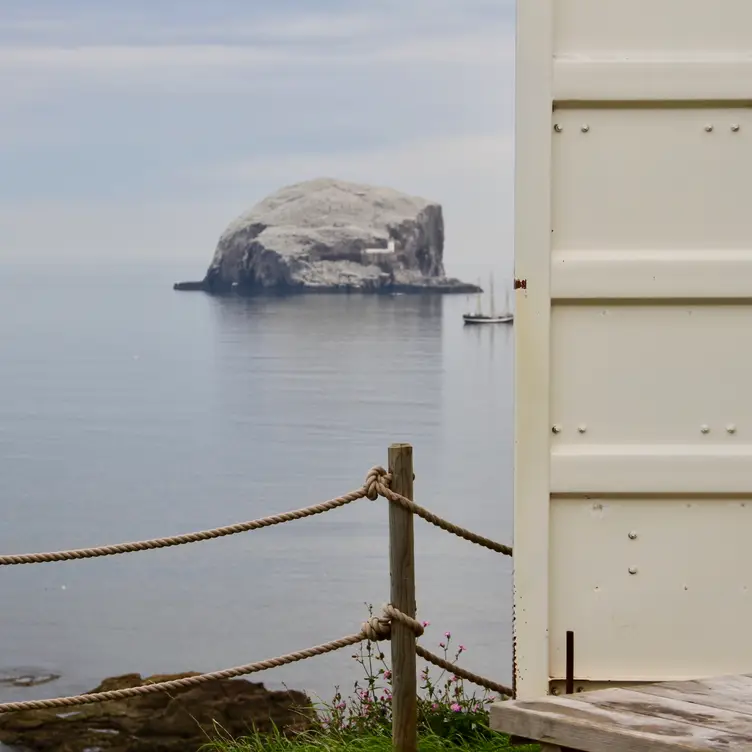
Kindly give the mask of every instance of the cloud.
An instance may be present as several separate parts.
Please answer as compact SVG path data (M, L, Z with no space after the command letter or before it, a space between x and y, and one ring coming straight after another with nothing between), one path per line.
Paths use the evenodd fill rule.
M267 182L281 184L324 175L357 181L381 183L400 183L400 190L407 190L404 183L416 181L428 187L437 180L454 179L472 174L502 172L510 166L512 157L512 134L508 130L488 133L434 138L400 144L394 147L366 150L344 151L326 154L311 154L301 153L288 155L260 156L215 167L206 175L212 181L240 183L257 180L262 175Z
M94 44L168 44L210 41L217 43L247 42L298 43L304 44L335 40L358 43L378 41L380 37L424 37L447 31L464 31L493 26L511 28L514 17L514 0L380 0L375 4L369 0L322 0L313 6L309 0L279 0L273 4L264 0L252 3L180 0L165 0L157 5L141 0L132 0L128 3L86 3L79 0L67 0L64 7L57 1L40 10L44 0L4 0L4 12L0 19L0 39L30 46L80 46Z
M204 20L187 12L170 18L154 17L154 12L137 4L128 12L109 4L77 11L75 7L64 15L15 13L0 21L0 80L6 95L26 96L72 86L85 87L176 88L209 91L218 86L227 91L241 91L247 74L265 76L305 69L325 72L324 68L413 65L484 66L508 64L513 57L513 26L503 4L491 14L483 0L431 0L407 0L399 4L386 0L378 8L353 2L343 10L276 12L260 2L253 13ZM481 23L476 16L484 13Z
M7 203L0 205L0 244L7 258L49 260L51 248L58 259L117 259L121 262L170 257L185 276L200 276L208 263L220 233L233 218L282 185L324 175L356 181L386 185L441 202L445 212L448 268L460 270L480 264L493 246L506 258L511 252L512 142L509 131L475 136L461 136L401 144L393 148L320 154L302 154L286 157L260 157L239 163L220 165L203 177L204 195L192 199L132 200L128 202L105 200L50 200L32 203ZM186 175L193 182L200 176Z
M322 0L314 6L309 0L241 2L235 0L102 3L91 0L67 0L64 7L49 0L5 0L0 29L0 163L5 181L0 185L0 253L17 257L192 259L201 273L224 226L237 214L283 184L323 175L383 184L440 201L446 210L448 258L480 258L491 241L507 248L511 242L511 144L514 37L512 0Z
M25 72L43 70L54 75L71 71L82 72L89 70L98 76L125 70L143 71L158 68L254 68L276 64L316 64L327 65L347 63L358 64L412 62L424 63L443 62L453 64L483 64L509 61L513 59L513 39L499 39L498 35L490 31L446 33L425 39L403 40L377 39L364 46L349 44L343 48L288 48L283 46L224 44L121 45L49 46L6 46L0 49L0 71L11 72L17 77L23 76Z

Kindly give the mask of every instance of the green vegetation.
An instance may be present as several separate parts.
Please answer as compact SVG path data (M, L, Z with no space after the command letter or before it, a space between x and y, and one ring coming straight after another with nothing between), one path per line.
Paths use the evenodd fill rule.
M333 732L321 733L317 731L299 735L293 738L287 738L280 734L272 735L256 735L236 740L216 740L208 746L216 752L391 752L392 748L391 734L386 731L379 734L358 735L340 734ZM537 746L520 746L510 747L508 739L499 733L490 738L467 738L463 740L454 740L424 732L419 736L419 752L512 752L530 752L539 750Z
M206 746L209 752L318 752L325 750L337 752L391 752L392 672L379 643L364 641L352 658L363 668L364 678L355 682L352 694L345 698L337 687L331 701L318 704L312 728L307 732L289 736L279 733L268 735L254 733L239 739L228 739L221 735ZM418 704L419 752L496 752L513 749L522 752L538 751L537 745L511 747L507 737L489 729L488 705L498 699L484 690L482 694L469 694L462 679L443 670L435 677L427 666L420 674ZM463 645L452 646L452 634L446 631L438 644L444 658L456 665L466 649Z

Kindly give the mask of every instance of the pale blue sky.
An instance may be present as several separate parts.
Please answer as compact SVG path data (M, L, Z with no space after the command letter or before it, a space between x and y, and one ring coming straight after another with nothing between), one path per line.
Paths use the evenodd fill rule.
M514 0L117 0L1 0L0 39L0 257L68 260L172 258L195 277L204 271L221 230L236 215L283 184L323 175L383 184L443 202L445 210L449 267L511 258Z

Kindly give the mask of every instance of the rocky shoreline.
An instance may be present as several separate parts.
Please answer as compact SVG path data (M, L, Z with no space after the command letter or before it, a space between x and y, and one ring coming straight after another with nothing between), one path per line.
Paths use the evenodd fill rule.
M173 284L173 291L199 291L214 295L265 296L276 296L280 297L296 295L321 294L408 295L425 294L471 294L482 292L482 288L476 285L448 278L433 284L386 284L375 288L349 287L340 285L328 287L296 286L261 287L257 286L233 286L217 290L208 285L205 280L177 282Z
M203 291L211 294L282 295L305 293L425 294L472 293L481 291L478 286L446 276L443 263L444 227L442 207L437 203L386 188L325 178L320 178L288 186L267 197L231 223L220 237L211 263L203 280L174 283L173 289L183 291Z
M267 690L263 684L240 679L210 681L194 687L66 708L21 711L0 715L0 743L37 752L187 752L198 752L211 737L222 735L237 738L248 735L254 728L263 734L277 729L284 733L297 733L311 728L315 712L310 699L305 693L294 690L277 691ZM90 692L101 692L198 675L189 672L175 675L156 675L145 678L138 674L130 674L106 679Z

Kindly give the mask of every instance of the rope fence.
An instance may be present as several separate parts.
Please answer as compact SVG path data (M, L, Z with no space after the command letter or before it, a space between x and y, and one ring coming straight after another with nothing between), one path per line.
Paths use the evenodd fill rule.
M359 632L296 652L240 666L165 682L147 683L137 687L65 697L0 704L0 714L92 704L190 687L216 680L236 678L333 652L366 641L392 640L393 710L393 735L395 749L401 752L414 752L417 746L416 678L415 657L419 657L466 680L507 697L513 696L513 689L458 667L415 643L425 630L415 616L414 553L412 523L414 515L446 532L502 555L513 556L512 547L499 543L446 520L415 503L411 497L413 480L412 447L407 444L395 444L389 448L390 473L379 465L370 469L361 488L330 500L293 511L203 531L133 542L52 552L0 555L0 566L58 562L124 554L194 543L252 531L325 513L364 498L374 501L383 498L390 502L390 555L392 584L391 603L383 607L382 615L372 617L362 625Z
M203 531L160 538L94 547L50 552L4 555L0 555L0 566L56 562L117 555L189 544L252 531L321 514L341 507L363 498L377 500L380 496L399 505L433 525L470 542L504 555L512 556L512 548L484 537L444 519L390 489L391 478L384 468L377 466L370 470L362 487L333 499L297 510Z
M363 624L359 633L346 636L323 644L270 659L213 672L169 681L150 683L135 687L66 697L0 704L0 713L68 707L126 699L131 697L188 688L216 680L230 679L278 667L339 650L367 640L375 642L390 639L392 621L399 621L407 626L418 636L423 634L424 628L420 622L407 616L388 604L384 609L381 617L373 617ZM416 652L425 660L460 677L508 697L511 693L511 689L461 668L417 645Z

